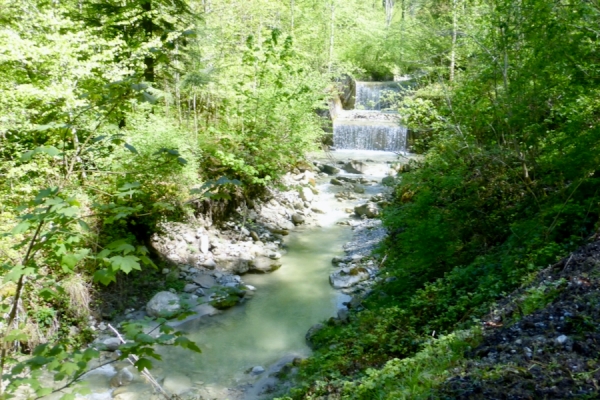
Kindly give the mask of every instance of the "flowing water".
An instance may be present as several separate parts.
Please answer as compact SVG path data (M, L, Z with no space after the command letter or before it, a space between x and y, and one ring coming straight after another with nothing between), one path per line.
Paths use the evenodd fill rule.
M401 125L399 116L395 109L395 105L401 95L403 87L407 86L407 82L356 82L355 105L355 110L339 110L333 123L334 139L334 146L338 149L360 149L365 150L406 151L407 137L407 128Z

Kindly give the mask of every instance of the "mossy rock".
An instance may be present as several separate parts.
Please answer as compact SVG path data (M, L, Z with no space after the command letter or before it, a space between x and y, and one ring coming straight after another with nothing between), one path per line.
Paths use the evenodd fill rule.
M215 293L215 297L210 303L214 308L221 310L230 308L238 304L241 300L246 294L246 291L241 289L237 287L220 287Z

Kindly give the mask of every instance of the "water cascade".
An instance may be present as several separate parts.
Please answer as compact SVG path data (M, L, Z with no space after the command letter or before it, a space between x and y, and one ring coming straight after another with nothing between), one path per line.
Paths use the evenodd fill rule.
M333 123L334 131L334 146L339 149L376 150L393 151L406 151L407 131L406 127L400 125L400 119L398 113L393 109L393 105L397 99L403 85L399 82L356 82L355 110L338 110Z

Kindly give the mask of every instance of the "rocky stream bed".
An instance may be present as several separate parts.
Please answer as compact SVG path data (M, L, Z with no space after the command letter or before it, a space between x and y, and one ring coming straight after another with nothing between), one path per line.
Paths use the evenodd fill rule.
M99 334L92 345L102 351L101 363L117 359L121 341L111 327L119 330L123 322L141 323L147 333L157 334L155 318L171 318L185 309L192 314L183 320L171 320L169 325L182 330L208 324L217 315L225 316L252 300L258 288L244 281L256 274L269 274L279 269L285 261L288 234L309 235L321 226L335 223L352 229L352 240L344 245L344 255L333 257L329 274L321 277L345 295L349 308L354 300L351 296L366 293L377 276L379 262L370 256L372 250L386 234L377 217L380 209L387 201L386 186L393 182L391 165L396 163L396 156L390 152L384 161L353 159L351 153L339 153L332 157L321 159L287 174L283 183L289 190L272 190L268 199L254 201L236 212L228 221L217 226L208 218L201 215L185 223L163 223L151 239L153 249L167 265L162 272L166 277L185 281L183 291L167 290L156 293L144 308L134 309L110 321L90 321L91 325ZM213 385L198 381L193 375L172 371L160 365L151 372L162 389L170 395L198 399L249 399L270 398L268 393L286 386L280 377L294 374L298 363L306 354L291 353L267 365L254 365L244 371L246 377L234 385ZM87 399L105 399L132 400L164 397L126 361L118 361L100 368L86 377L93 391ZM334 318L344 321L348 314L348 307L341 306ZM308 342L312 331L319 328L318 324L311 328L306 326ZM325 196L331 199L329 203L322 201ZM333 254L341 249L331 249Z

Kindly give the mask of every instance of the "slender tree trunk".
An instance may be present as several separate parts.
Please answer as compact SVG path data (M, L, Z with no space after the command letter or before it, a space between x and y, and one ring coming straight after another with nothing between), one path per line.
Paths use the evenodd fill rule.
M294 0L290 0L290 4L291 20L291 26L290 31L293 36L294 30Z
M334 50L335 36L335 0L331 0L330 6L331 10L330 33L329 53L328 72L331 72L332 68Z
M195 143L197 146L198 138L198 123L197 104L197 95L198 94L194 93L193 98L193 107L194 125L195 139Z
M386 23L386 27L389 28L393 17L394 0L385 0Z
M457 6L458 0L453 0L452 15L452 45L451 50L450 71L450 75L449 80L452 82L454 79L455 73L456 53L457 31Z

